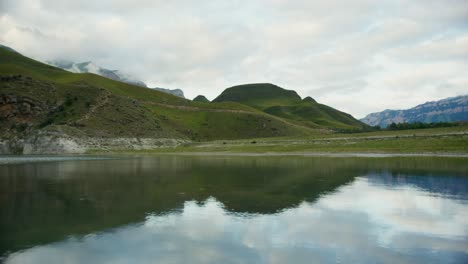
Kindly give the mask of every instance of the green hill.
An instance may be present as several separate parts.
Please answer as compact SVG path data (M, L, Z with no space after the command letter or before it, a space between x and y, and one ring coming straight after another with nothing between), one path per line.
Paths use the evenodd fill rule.
M25 141L35 143L39 135L48 134L56 137L109 139L118 138L140 138L177 139L191 141L225 139L233 139L282 136L299 136L314 133L314 131L302 126L265 113L247 105L234 102L211 103L195 102L154 90L112 80L93 74L75 74L28 58L7 48L1 47L0 52L0 130L0 152L2 152L2 140L16 141L20 153ZM102 146L98 141L96 149Z
M202 95L200 95L196 96L193 100L195 102L199 102L208 103L210 102L206 97Z
M255 84L250 84L240 85L228 88L212 101L215 102L236 102L248 105L261 110L272 106L287 105L292 105L301 102L301 98L295 91L287 90L273 84L265 83L259 83Z
M313 98L307 97L302 100L300 96L295 91L287 90L275 85L266 83L259 83L257 84L248 84L231 87L226 89L221 95L216 98L213 102L236 102L248 105L269 114L306 125L312 128L330 128L340 130L352 130L365 128L367 126L350 115L325 105L317 103Z

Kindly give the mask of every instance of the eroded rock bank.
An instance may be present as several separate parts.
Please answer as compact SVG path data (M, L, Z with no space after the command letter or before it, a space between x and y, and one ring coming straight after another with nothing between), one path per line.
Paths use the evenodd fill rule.
M153 149L163 147L175 147L181 144L188 143L188 140L164 138L89 138L91 137L82 138L70 137L65 135L55 134L45 134L31 136L24 138L19 138L4 140L0 140L0 154L82 154L94 150L105 151L128 150L138 150Z

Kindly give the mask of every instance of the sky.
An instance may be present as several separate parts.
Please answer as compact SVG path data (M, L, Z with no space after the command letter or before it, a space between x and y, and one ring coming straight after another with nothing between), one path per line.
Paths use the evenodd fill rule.
M201 94L212 100L227 87L245 83L268 82L297 92L303 97L310 96L323 103L361 118L370 113L390 109L404 109L429 101L460 95L468 94L468 0L356 0L352 1L274 0L219 0L215 1L161 0L0 0L0 43L10 47L27 56L43 61L60 60L91 61L103 67L128 73L151 86L182 89L189 99Z

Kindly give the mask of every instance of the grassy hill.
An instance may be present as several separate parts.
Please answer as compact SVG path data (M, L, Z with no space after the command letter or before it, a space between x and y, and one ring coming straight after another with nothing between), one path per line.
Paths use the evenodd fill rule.
M367 126L350 115L325 105L317 103L313 98L307 97L302 100L300 96L295 91L287 90L275 85L266 83L260 83L256 84L249 84L236 86L228 88L212 102L236 102L244 104L260 110L266 113L299 123L312 128L329 128L341 130L349 130L365 128Z
M175 138L191 140L237 139L241 138L308 135L315 132L305 127L268 114L249 106L234 102L215 103L195 102L157 91L116 81L92 74L76 74L33 60L6 48L0 48L0 124L2 128L0 138L8 138L23 137L38 131L45 131L64 134L75 137L100 137L107 138L124 137Z
M295 91L287 90L273 84L265 83L259 83L255 84L248 84L240 85L228 88L212 101L215 102L226 102L226 101L242 103L253 107L262 110L269 107L283 105L293 105L301 102L301 98Z
M195 102L199 102L208 103L210 102L206 97L202 95L200 95L196 96L193 100Z

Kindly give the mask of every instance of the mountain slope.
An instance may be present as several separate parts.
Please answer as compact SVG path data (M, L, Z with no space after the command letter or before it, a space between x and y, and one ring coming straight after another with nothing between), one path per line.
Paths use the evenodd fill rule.
M452 97L436 101L428 102L406 110L387 110L380 112L370 114L360 120L369 125L386 127L392 123L402 123L406 122L409 123L419 122L428 123L445 122L468 121L468 95L463 96Z
M148 87L145 83L135 78L130 75L117 70L112 70L101 67L97 65L90 61L86 62L76 63L64 60L60 61L53 61L48 63L51 65L75 73L91 73L95 74L114 80L126 83L143 87ZM156 87L151 89L153 89L185 98L182 90L178 89L168 89Z
M0 45L0 49L4 49L4 50L17 53L15 50L9 47L5 46L1 44Z
M196 140L236 139L260 137L309 135L315 131L238 103L205 103L195 102L154 90L113 80L89 73L79 74L69 72L25 57L18 53L2 48L0 52L0 128L0 152L11 153L79 152L95 148L135 148L156 147L164 143L166 139L174 139L178 142Z
M348 114L322 104L317 103L313 98L307 97L302 100L300 96L295 91L287 90L275 85L266 83L260 83L256 84L249 84L236 86L228 88L212 102L237 102L251 106L266 113L306 125L312 128L353 129L360 129L365 127L365 125Z

